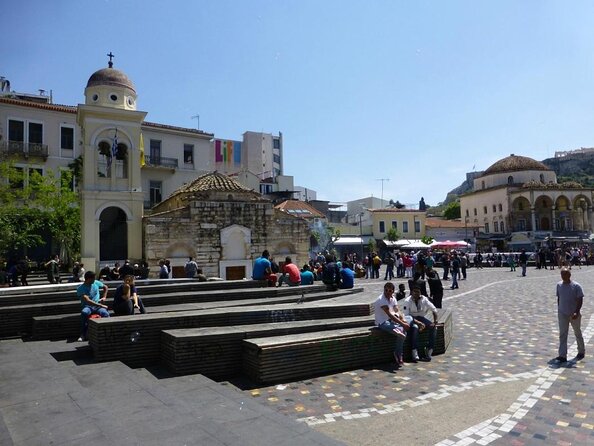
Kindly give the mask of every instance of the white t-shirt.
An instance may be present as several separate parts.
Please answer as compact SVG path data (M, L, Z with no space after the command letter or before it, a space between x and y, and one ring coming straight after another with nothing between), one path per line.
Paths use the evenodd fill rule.
M387 305L391 312L396 312L395 307L397 307L397 301L393 296L389 299L382 294L376 300L374 304L375 312L375 321L376 325L379 325L386 321L390 319L382 307Z
M577 304L579 299L584 297L584 293L580 284L576 282L572 281L566 284L562 281L557 284L556 294L559 300L558 309L558 313L565 315L572 315L577 309Z
M422 295L418 302L419 303L415 303L411 295L402 300L401 304L404 314L408 316L419 317L425 317L429 311L436 312L436 308L432 302L425 296Z

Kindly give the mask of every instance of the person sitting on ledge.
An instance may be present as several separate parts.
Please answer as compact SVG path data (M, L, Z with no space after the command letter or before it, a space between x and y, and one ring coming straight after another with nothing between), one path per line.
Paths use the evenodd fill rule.
M107 295L108 287L100 281L95 280L96 276L93 271L87 271L84 276L84 281L77 289L77 296L79 297L81 305L81 335L78 340L83 341L87 339L88 319L93 314L97 314L102 318L110 316L107 307L104 303Z
M283 272L278 281L279 288L283 283L287 283L290 286L299 286L301 283L301 277L300 272L298 267L293 263L291 258L287 256L285 259L285 262L282 268Z
M254 262L252 274L252 280L265 280L268 282L268 286L276 286L277 280L276 274L273 274L271 268L271 263L269 259L270 255L268 250L263 250L261 257L258 257Z
M328 291L335 291L339 288L341 279L339 268L335 260L334 256L327 254L325 260L326 258L326 262L322 268L322 281L326 286Z
M301 280L301 284L304 285L313 285L314 283L314 274L311 272L310 267L308 264L304 264L300 274Z
M348 262L344 262L340 271L341 280L340 289L350 289L354 287L354 281L355 273L351 268L351 264Z
M413 285L411 295L402 301L402 305L405 316L410 325L409 335L411 336L412 354L413 363L419 360L418 347L418 333L426 329L430 330L429 343L424 355L424 360L431 361L431 358L435 342L437 331L436 325L438 320L438 314L436 308L426 296L422 296L420 287L417 285ZM433 314L433 324L425 316L430 309Z
M146 313L145 307L137 293L133 275L128 275L124 277L124 283L118 286L115 291L113 305L114 312L117 316L126 315L134 315L134 310L138 309L142 315Z
M374 309L375 323L378 328L394 336L396 340L394 350L395 368L398 369L404 364L403 359L403 346L406 336L406 332L410 327L399 308L394 295L395 288L393 282L386 282L384 286L384 292L378 297L374 303Z

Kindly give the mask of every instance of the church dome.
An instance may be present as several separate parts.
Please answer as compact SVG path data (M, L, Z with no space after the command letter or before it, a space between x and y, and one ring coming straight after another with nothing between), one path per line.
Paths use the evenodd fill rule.
M110 86L121 87L129 89L136 93L135 88L132 82L124 72L110 67L101 69L92 74L89 79L86 88L98 86Z
M552 170L544 164L531 158L512 154L511 155L496 162L489 167L482 175L486 175L509 172L532 170L548 171Z
M221 173L215 171L215 172L208 173L200 176L193 181L180 188L173 194L191 192L229 192L250 191L250 190L235 180Z

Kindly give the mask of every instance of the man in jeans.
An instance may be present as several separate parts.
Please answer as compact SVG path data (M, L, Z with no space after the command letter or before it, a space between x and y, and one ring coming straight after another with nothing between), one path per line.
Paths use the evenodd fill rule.
M80 300L81 306L81 335L78 340L83 341L87 339L88 319L92 314L99 314L100 317L110 317L109 313L107 309L107 305L103 304L107 295L108 287L100 281L95 280L96 274L92 271L87 271L84 276L84 281L77 289L77 296Z
M579 283L571 280L571 271L566 267L561 268L561 275L562 281L557 284L556 289L558 308L559 338L559 344L558 357L552 361L556 364L562 364L567 362L567 344L569 325L571 324L576 338L578 353L575 360L580 360L584 358L585 354L585 346L583 337L581 331L581 310L584 294L582 288Z
M376 326L383 331L385 331L391 335L395 336L396 341L394 350L395 366L396 369L403 365L403 346L406 336L406 332L410 327L408 323L404 320L404 316L400 311L394 295L395 288L393 282L387 282L384 286L384 291L376 300L374 304Z
M419 285L413 285L411 295L406 298L402 301L402 307L407 321L410 325L409 335L411 336L412 354L413 363L419 360L418 347L418 337L419 331L430 330L429 343L424 355L424 360L431 361L431 358L435 342L437 331L436 325L438 320L438 314L436 308L427 297L422 295ZM432 311L433 315L433 323L425 317L428 311Z

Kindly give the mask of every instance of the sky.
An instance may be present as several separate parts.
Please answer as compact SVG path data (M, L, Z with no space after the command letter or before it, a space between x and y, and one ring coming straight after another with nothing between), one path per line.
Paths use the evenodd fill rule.
M373 196L417 206L422 196L428 205L436 205L473 170L485 170L496 161L513 153L541 160L554 156L555 151L594 147L594 2L530 0L456 1L242 0L103 0L0 0L3 33L0 49L0 76L6 76L15 91L33 93L39 89L52 90L55 104L75 105L84 101L84 88L91 73L107 65L106 53L114 52L114 67L125 72L137 87L139 109L148 112L147 121L193 128L199 123L192 116L199 115L200 128L220 138L239 139L246 130L283 134L284 174L294 176L295 184L318 191L318 199L342 202Z

